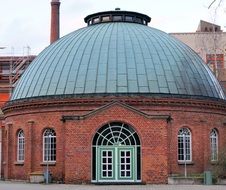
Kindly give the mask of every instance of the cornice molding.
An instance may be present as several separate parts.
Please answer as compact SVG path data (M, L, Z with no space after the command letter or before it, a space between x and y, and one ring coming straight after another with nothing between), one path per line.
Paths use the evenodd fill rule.
M67 98L54 98L30 99L26 101L18 101L10 102L3 107L2 110L5 116L9 113L30 109L36 109L55 108L68 107L89 106L100 107L111 103L117 101L128 105L134 107L140 106L145 107L161 106L164 107L182 107L202 109L206 110L207 109L222 111L226 113L226 101L222 100L204 99L181 98L163 97L156 97L134 96L110 96L102 97L96 96L98 97L89 97Z

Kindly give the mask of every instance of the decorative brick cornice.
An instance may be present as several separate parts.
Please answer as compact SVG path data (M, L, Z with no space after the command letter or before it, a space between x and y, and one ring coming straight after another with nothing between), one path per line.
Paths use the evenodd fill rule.
M216 110L217 112L221 112L226 113L226 101L224 100L203 98L204 99L198 98L194 98L190 97L186 98L172 97L163 97L153 96L153 97L133 95L134 96L103 96L69 97L53 97L33 98L16 101L8 102L2 109L3 113L6 115L13 112L31 109L33 110L38 109L52 108L62 110L62 107L69 109L81 106L86 107L95 107L97 108L111 103L112 102L117 101L135 107L149 108L152 107L163 107L167 108L174 109L182 107L189 108L195 108L205 110Z

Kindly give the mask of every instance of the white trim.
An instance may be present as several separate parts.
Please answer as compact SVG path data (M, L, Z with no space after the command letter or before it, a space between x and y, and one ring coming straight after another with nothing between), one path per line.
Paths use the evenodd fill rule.
M24 132L22 129L18 131L17 138L17 162L23 163L25 158L25 139ZM20 158L22 157L23 159Z
M105 158L106 160L105 164L104 162L103 164L103 160L101 160L100 165L101 178L107 178L105 179L112 178L113 178L114 174L113 165L114 167L114 155L113 150L109 149L104 149L100 151L101 157L101 159ZM109 165L108 159L109 158L111 158L111 162ZM106 167L106 170L103 170L103 165L107 166ZM105 171L106 172L106 176L103 176L103 172ZM108 176L108 172L111 172L111 176ZM107 153L106 154L106 156L103 156L103 152ZM109 152L111 152L111 156L108 155ZM111 165L111 169L110 171L109 166L110 165Z
M118 165L119 161L118 160L118 150L115 146L114 151L115 149L115 161L114 165L115 171L115 180L118 181ZM116 165L116 163L117 163L117 164Z
M218 131L216 129L212 129L210 135L210 157L211 161L218 161ZM216 147L212 145L214 145L215 143Z
M184 128L180 128L177 134L177 161L180 162L184 162L184 158L183 160L179 160L179 145L178 147L179 141L178 141L180 136L180 138L183 138L183 135L178 133L182 130L185 130L181 132L185 134L185 141L187 146L187 142L186 140L188 137L190 142L189 143L190 148L189 146L189 149L190 159L186 159L186 162L192 162L192 135L190 130L188 129L190 128L182 127ZM184 148L180 148L183 150L184 150ZM187 131L189 134L186 134Z
M56 149L55 152L55 157L54 161L52 158L51 160L51 151L54 151L51 147L52 142L53 144L52 139L55 139L55 145L56 143L56 134L54 135L50 133L52 133L56 133L54 129L48 128L43 132L42 140L43 138L43 148L42 152L43 156L43 163L46 162L56 162ZM49 145L47 142L48 146L47 151L48 151L47 160L45 160L45 155L46 157L45 152L46 151L45 144L45 139L49 139L50 140ZM48 131L49 129L50 134L45 134L49 132ZM50 160L49 157L49 151L50 153Z
M121 178L128 179L126 178L130 178L134 177L131 175L135 172L131 170L135 169L133 168L135 167L134 162L132 163L132 159L133 161L135 160L131 157L136 155L132 155L132 150L130 149L119 149L119 156L120 154L119 158L121 159L123 157L125 160L126 161L122 164L121 160L120 159L118 163L119 163L119 175L121 180ZM125 176L121 176L121 171L123 171L125 172ZM122 166L123 164L125 168L124 169L124 170L121 169L121 164ZM130 155L129 154L129 158L126 154L127 150L128 151ZM121 156L121 152L124 152L125 155L124 156ZM129 171L126 167L128 164L130 167ZM130 173L129 177L128 175L127 177L127 171L131 172ZM131 159L129 160L131 161L128 163L127 162L127 158Z

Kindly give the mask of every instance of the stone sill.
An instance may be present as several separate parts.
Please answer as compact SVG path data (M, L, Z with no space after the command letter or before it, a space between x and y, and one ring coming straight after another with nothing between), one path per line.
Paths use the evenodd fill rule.
M211 161L211 165L217 165L218 163L218 161Z
M43 172L41 171L38 171L30 173L30 176L44 176Z
M188 178L182 177L168 177L168 184L171 185L202 185L203 183L203 178L201 177L186 177Z
M17 161L13 163L15 164L13 165L22 166L24 165L24 162L20 162Z
M44 176L43 172L38 171L30 173L30 183L44 183Z
M194 165L194 162L190 161L186 162L186 165ZM183 161L178 161L178 165L185 165L185 162Z
M46 165L51 166L55 166L56 164L56 162L54 161L50 161L52 162L41 162L40 165L43 166L48 166Z

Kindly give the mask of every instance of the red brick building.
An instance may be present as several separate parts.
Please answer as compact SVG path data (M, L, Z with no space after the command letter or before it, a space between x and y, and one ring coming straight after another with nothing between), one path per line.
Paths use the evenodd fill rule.
M71 33L54 42L42 52L36 58L24 73L17 85L10 100L3 108L5 119L3 129L3 149L2 172L5 179L20 179L27 180L32 172L44 172L48 166L54 180L69 183L166 183L169 175L176 174L183 174L185 162L189 173L201 173L208 169L211 164L217 161L219 152L226 144L226 107L225 96L222 89L214 76L196 53L183 43L163 32L147 26L151 19L147 15L126 11L116 10L97 13L88 16L84 19L88 26Z

